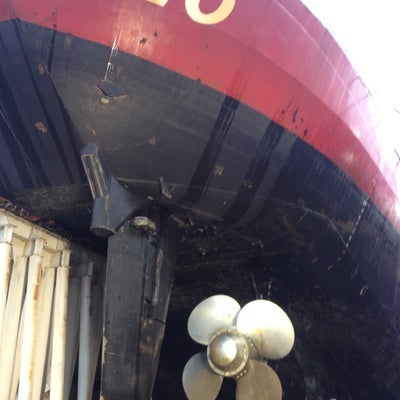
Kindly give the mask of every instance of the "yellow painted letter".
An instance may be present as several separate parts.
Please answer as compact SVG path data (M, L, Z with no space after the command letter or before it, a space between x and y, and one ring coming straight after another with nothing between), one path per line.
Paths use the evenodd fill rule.
M235 4L235 0L223 0L218 8L214 12L206 14L201 11L199 5L201 0L185 0L186 11L192 20L196 22L201 24L205 24L209 25L216 24L224 20L230 15L234 8Z
M168 1L169 0L145 0L151 3L153 3L160 6L164 7Z

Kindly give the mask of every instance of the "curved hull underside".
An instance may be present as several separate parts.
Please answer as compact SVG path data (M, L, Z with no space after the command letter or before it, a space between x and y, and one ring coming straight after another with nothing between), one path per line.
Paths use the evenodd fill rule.
M244 298L254 295L275 296L291 307L289 311L299 326L297 352L281 371L287 381L295 382L291 398L302 398L306 395L337 396L341 398L375 398L396 399L399 379L387 371L400 371L395 336L400 308L399 255L400 238L392 207L386 207L382 198L392 200L380 174L377 179L381 192L377 194L358 175L364 164L351 173L326 148L323 139L320 148L312 137L314 128L306 125L307 115L313 113L312 107L305 111L288 103L270 118L255 105L237 96L135 55L122 51L114 52L112 47L17 19L0 23L0 194L44 218L53 218L71 232L74 240L100 246L89 232L91 198L81 159L81 151L88 142L96 144L110 172L119 184L148 203L156 203L173 210L184 232L180 247L176 280L170 318L180 330L182 315L204 294L229 290ZM172 369L169 364L177 338L176 333L167 329L166 348L161 357L161 367L155 389L155 398L177 398L184 395L171 382L172 374L179 374L180 362ZM363 384L363 366L367 359L371 380L361 397L357 397ZM366 353L369 343L382 348L372 355ZM351 379L339 376L344 364ZM188 282L198 279L198 284L186 289ZM336 329L330 322L337 317ZM335 355L339 360L328 366ZM337 147L349 144L343 139ZM342 329L350 334L341 338ZM316 373L322 364L325 372ZM359 362L346 360L357 356ZM154 31L153 39L162 33Z

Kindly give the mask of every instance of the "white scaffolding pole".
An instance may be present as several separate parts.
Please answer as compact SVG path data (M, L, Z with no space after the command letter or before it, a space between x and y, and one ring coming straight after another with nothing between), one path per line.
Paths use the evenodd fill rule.
M81 282L81 296L80 319L79 359L78 378L78 400L90 400L92 397L93 387L101 338L102 316L102 300L99 288L94 287L93 282L93 262L87 262L87 274L82 277Z
M39 297L39 286L41 278L43 244L43 239L38 238L33 241L33 246L32 253L29 257L27 291L26 293L25 306L24 329L22 339L22 343L21 364L18 400L30 400L32 397L34 366L35 343L37 328L37 324Z
M79 349L78 389L78 400L86 400L91 399L92 395L89 379L90 365L90 346L91 332L92 284L93 262L88 262L87 267L87 275L84 275L81 279L81 292L80 315Z
M4 216L0 216L0 349L1 347L1 336L3 324L8 291L11 263L11 249L12 251L11 243L13 230L13 226L9 224L7 218Z
M0 352L0 399L9 399L10 397L12 379L15 363L17 343L25 286L25 282L27 262L27 256L19 255L14 262L10 283L9 292L5 313L4 322ZM14 257L17 252L14 245ZM23 242L20 247L24 247ZM23 254L23 250L19 252Z
M69 285L68 304L67 327L66 353L64 379L64 399L69 399L74 369L76 361L78 350L79 326L79 312L78 312L80 305L80 279L76 277L71 277Z
M69 266L70 251L65 249L62 253L61 262L57 268L56 277L55 300L53 324L53 340L52 347L51 370L51 381L50 400L63 400L64 390L65 355L66 349L67 316L68 302L68 288Z
M21 315L20 322L20 326L18 334L17 345L16 349L15 356L13 371L12 381L9 399L13 400L18 398L17 393L18 386L20 373L21 361L22 346L24 329L25 313L25 305L24 303Z
M33 385L33 393L32 400L41 400L44 386L47 368L46 362L48 357L48 350L53 299L54 284L55 278L55 267L46 265L54 265L54 263L58 263L62 253L57 253L51 264L46 264L44 270L40 287L39 300L39 306L38 325L35 349L35 353Z

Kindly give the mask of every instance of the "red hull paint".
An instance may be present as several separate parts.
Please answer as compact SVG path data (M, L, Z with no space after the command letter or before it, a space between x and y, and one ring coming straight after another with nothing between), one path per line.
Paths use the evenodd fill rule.
M369 197L395 227L400 231L400 220L397 214L399 207L395 164L391 165L383 157L374 129L377 124L369 94L342 51L319 21L297 0L237 0L232 14L220 24L210 26L198 25L186 15L184 0L170 0L164 8L142 0L89 0L49 1L3 0L0 4L0 12L4 19L15 17L112 47L115 51L110 56L111 64L116 51L124 51L160 65L193 79L199 79L205 84L238 99L271 118L306 141L344 170ZM220 0L208 0L209 11L218 7Z

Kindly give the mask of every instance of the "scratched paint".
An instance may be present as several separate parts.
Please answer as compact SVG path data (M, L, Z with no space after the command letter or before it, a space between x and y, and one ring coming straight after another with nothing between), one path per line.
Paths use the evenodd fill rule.
M115 37L111 49L109 59L107 64L106 71L104 76L104 80L107 81L111 80L113 75L114 67L115 60L118 54L118 47L120 39L120 31Z

